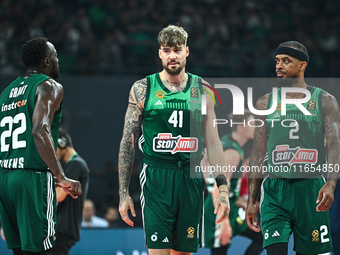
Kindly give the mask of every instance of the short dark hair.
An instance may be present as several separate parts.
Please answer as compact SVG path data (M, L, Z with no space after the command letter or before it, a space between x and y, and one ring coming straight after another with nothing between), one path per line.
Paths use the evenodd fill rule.
M158 42L160 46L164 46L175 47L182 45L182 44L186 46L188 37L188 33L184 30L184 28L179 26L173 25L168 25L168 26L164 28L159 32L158 37Z
M28 40L21 48L21 59L25 66L28 67L34 67L39 66L40 62L47 56L48 48L48 44L47 46L48 39L44 37L38 37Z
M228 116L230 122L231 120L235 123L243 123L241 122L245 121L245 125L247 125L247 121L246 121L249 117L254 115L250 110L246 109L244 109L244 114L242 115L234 115L232 111ZM234 124L231 126L231 130L232 132L237 130L237 126L242 124Z
M287 41L282 43L277 47L288 47L293 48L302 52L308 56L308 52L306 47L301 43L296 41Z
M58 146L63 149L67 147L67 146L73 148L73 145L72 140L70 136L64 129L60 128L59 130L58 141Z

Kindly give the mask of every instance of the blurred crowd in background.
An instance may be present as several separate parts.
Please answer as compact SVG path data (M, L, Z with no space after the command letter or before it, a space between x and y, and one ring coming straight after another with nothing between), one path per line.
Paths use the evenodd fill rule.
M296 39L306 45L310 54L310 61L306 76L313 77L340 77L340 71L335 64L340 55L339 44L340 2L336 0L309 0L293 1L289 0L275 1L251 0L234 1L214 0L162 1L150 0L7 0L2 0L0 8L0 74L17 74L22 69L18 48L28 38L36 36L45 36L57 47L62 75L87 75L91 76L108 75L144 75L155 72L160 65L158 54L157 33L168 24L179 24L189 32L190 57L188 63L188 71L207 77L274 77L273 54L279 42Z

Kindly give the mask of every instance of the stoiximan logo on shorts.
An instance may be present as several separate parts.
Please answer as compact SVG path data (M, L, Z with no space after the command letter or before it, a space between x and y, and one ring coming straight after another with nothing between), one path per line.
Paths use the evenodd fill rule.
M272 160L273 164L280 164L287 163L291 165L295 163L316 163L317 161L318 152L316 149L312 149L300 148L299 146L294 148L289 148L289 145L279 145L275 147L277 148L272 152Z
M177 136L178 137L173 137L171 133L159 133L158 136L153 139L153 150L157 152L170 152L174 154L178 152L196 152L198 148L198 139L196 138Z

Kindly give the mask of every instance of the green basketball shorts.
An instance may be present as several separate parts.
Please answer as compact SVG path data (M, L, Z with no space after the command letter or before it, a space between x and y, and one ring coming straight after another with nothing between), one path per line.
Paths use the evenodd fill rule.
M52 248L55 240L56 222L56 197L54 180L51 172L28 170L10 170L0 169L0 185L1 189L0 196L0 217L4 232L8 249L20 248L24 251L39 252Z
M204 178L190 178L190 168L176 165L168 166L162 164L152 163L152 167L144 162L141 166L140 175L141 201L142 215L146 240L146 246L150 249L171 249L183 252L196 252L201 243L203 204L203 198Z
M276 243L288 242L293 231L294 235L294 250L299 253L306 254L315 254L324 253L332 251L329 211L321 212L316 211L316 202L319 191L325 183L324 179L320 178L300 179L291 180L285 179L265 178L262 185L261 209L261 225L263 237L263 247Z

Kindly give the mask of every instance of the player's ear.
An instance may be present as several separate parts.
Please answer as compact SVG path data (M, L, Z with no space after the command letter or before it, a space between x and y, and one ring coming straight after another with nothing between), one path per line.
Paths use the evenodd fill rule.
M299 70L302 72L304 72L307 66L307 62L305 61L301 61L299 64Z
M159 52L158 52L160 60L161 59L162 59L161 55L162 51L162 46L160 44Z
M189 55L189 47L187 45L185 51L186 49L186 57L190 56Z
M45 57L43 61L44 65L45 66L49 66L50 64L50 59L47 57Z

